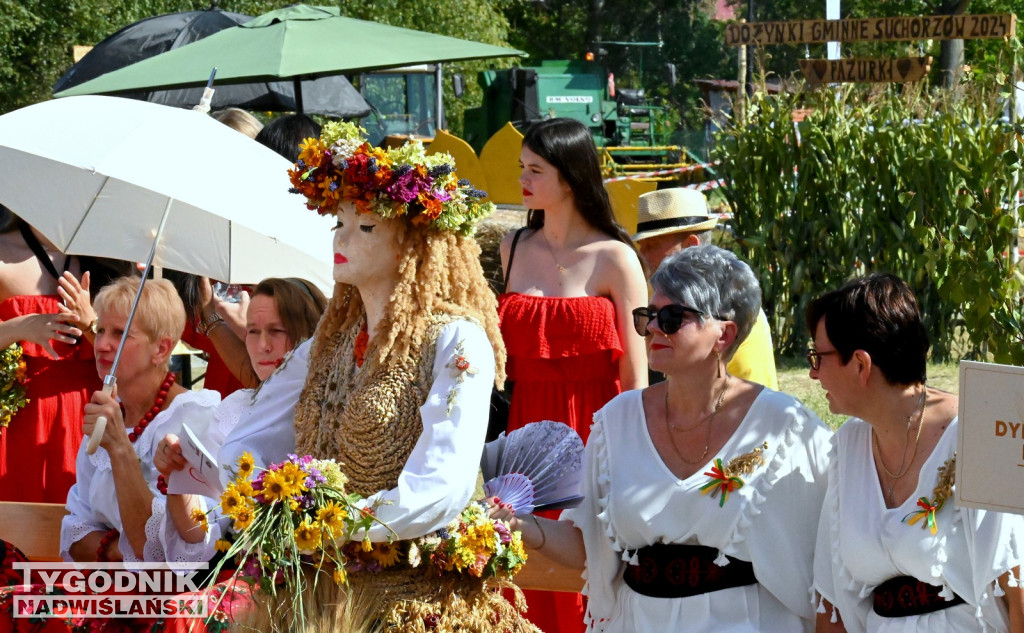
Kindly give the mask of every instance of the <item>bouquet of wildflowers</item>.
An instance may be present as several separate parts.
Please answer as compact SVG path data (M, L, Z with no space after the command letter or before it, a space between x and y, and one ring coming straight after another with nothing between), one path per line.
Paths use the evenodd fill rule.
M216 543L217 549L226 552L225 561L238 558L240 576L251 578L266 593L275 595L282 586L290 592L295 614L302 614L302 599L308 584L306 573L312 572L314 587L321 570L331 573L334 581L340 585L346 583L344 546L356 532L367 529L377 522L372 508L361 507L362 497L345 492L346 479L335 460L318 460L308 456L289 455L287 460L264 469L255 468L252 456L246 452L239 460L236 477L221 496L220 510L232 521L233 540L221 540Z
M468 181L457 179L453 157L444 153L428 155L419 141L412 141L398 148L384 149L373 147L366 141L364 130L351 122L331 122L324 125L319 139L309 138L302 143L297 163L289 173L293 192L305 196L307 208L323 215L334 214L342 202L352 202L360 213L372 213L386 219L406 215L414 224L427 226L439 230L471 235L477 221L494 211L493 203L481 201L487 193L473 188Z
M25 389L23 385L26 373L26 364L22 357L22 348L16 344L12 345L0 351L0 427L7 427L13 416L28 403L29 399L25 397Z
M410 566L428 565L440 574L455 573L466 574L485 579L494 577L510 578L516 574L525 563L527 558L520 533L512 531L506 521L490 518L483 503L473 503L448 525L435 533L413 540L409 546L408 559Z

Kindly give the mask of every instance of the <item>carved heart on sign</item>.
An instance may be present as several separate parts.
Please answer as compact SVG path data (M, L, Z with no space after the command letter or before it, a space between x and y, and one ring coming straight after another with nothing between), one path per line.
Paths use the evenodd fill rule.
M812 61L811 66L811 70L813 75L812 80L820 82L824 79L827 74L829 65L828 61L826 60L817 59Z
M897 61L896 68L898 75L896 79L900 81L904 80L908 75L914 66L914 61L909 58L902 58Z

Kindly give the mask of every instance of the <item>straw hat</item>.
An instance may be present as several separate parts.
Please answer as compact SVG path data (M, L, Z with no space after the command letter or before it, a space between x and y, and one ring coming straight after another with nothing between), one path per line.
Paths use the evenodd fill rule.
M660 235L678 232L697 232L711 229L717 224L717 218L710 216L706 199L703 193L690 189L670 188L647 193L640 196L638 202L637 232L632 238L634 242Z

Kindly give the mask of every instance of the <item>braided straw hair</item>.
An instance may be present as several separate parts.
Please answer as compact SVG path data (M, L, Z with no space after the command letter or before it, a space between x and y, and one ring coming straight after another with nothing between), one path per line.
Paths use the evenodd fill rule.
M495 362L495 384L500 387L504 384L506 354L498 324L496 299L485 279L480 262L480 249L474 238L417 226L413 227L402 221L396 236L400 255L398 268L399 280L390 298L386 313L373 339L368 346L375 364L382 366L408 357L423 345L431 315L442 314L472 318L484 328L494 352ZM351 285L339 283L320 327L318 336L325 336L357 327L363 317L364 309L357 289Z

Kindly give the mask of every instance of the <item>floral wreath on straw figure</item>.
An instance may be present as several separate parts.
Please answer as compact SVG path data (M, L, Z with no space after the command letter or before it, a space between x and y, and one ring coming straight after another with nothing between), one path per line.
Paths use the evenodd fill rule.
M480 201L487 194L472 187L468 181L457 179L453 157L445 153L427 155L420 141L411 141L398 148L384 149L371 146L365 139L365 130L356 124L344 122L330 122L323 127L320 138L307 138L300 146L298 161L289 173L293 187L291 192L302 194L307 199L306 207L323 215L335 214L341 202L352 202L359 212L375 214L385 219L407 215L413 225L424 225L442 231L452 231L465 236L472 235L477 222L495 209L493 203Z

